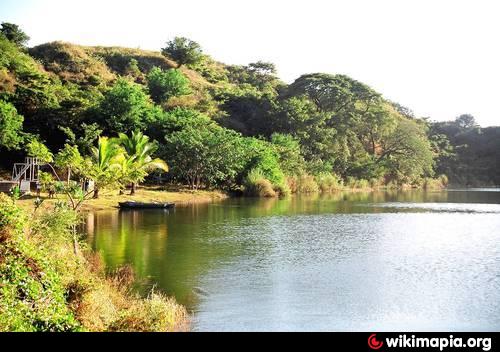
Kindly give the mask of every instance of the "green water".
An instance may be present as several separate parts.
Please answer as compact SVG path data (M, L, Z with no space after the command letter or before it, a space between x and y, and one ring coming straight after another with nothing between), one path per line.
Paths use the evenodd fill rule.
M88 240L102 255L109 269L125 264L133 265L138 278L137 288L145 294L154 286L173 296L193 313L193 330L235 331L303 330L500 330L500 192L490 189L430 192L417 191L361 193L291 197L286 199L259 199L237 198L215 203L180 207L171 212L159 210L97 212L89 214L87 221Z

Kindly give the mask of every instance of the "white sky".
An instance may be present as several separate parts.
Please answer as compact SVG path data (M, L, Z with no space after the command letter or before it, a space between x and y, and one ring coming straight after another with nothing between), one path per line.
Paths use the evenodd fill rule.
M434 120L450 120L463 113L473 114L482 126L500 125L500 12L495 0L473 0L469 1L449 0L351 0L347 1L319 0L174 0L142 0L138 1L122 0L0 0L0 20L19 24L31 37L30 45L59 40L88 45L113 45L159 50L167 40L179 35L188 37L200 43L206 52L219 61L232 64L246 64L260 60L270 61L276 64L281 78L289 83L304 73L321 72L346 74L371 86L388 98L411 108L420 116L429 116Z

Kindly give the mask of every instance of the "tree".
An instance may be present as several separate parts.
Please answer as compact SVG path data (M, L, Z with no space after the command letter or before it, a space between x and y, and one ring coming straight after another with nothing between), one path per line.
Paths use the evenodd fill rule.
M229 81L239 84L249 84L262 91L274 89L280 82L276 74L276 66L272 63L259 61L257 62L248 64L247 66L233 65L227 66L228 75Z
M274 133L271 137L271 142L277 152L279 156L279 163L282 171L287 175L296 175L302 173L304 166L305 162L300 150L300 145L299 140L288 134Z
M315 73L303 75L291 84L288 88L286 96L297 96L306 95L317 107L319 110L331 113L331 119L335 119L337 123L348 123L353 114L359 113L358 107L356 103L362 102L366 105L372 102L376 102L380 95L368 86L351 78L344 75L335 75Z
M376 160L376 163L384 163L391 172L394 177L404 181L411 181L414 177L431 176L433 172L434 156L430 143L426 135L425 127L416 121L403 118L399 121L395 131L381 144L382 151Z
M460 128L464 130L471 129L477 126L475 119L472 115L468 114L462 114L455 119L455 122L459 127Z
M95 142L102 132L102 130L97 123L86 124L84 121L80 126L73 128L59 126L59 129L65 133L67 137L65 143L72 145L77 145L79 149L83 154L87 154L91 153L92 148ZM75 128L79 130L78 137L75 132Z
M131 58L124 70L125 75L129 76L135 79L141 76L141 72L139 67L138 62L135 58Z
M258 61L254 63L250 63L247 68L251 71L261 75L275 75L276 73L276 68L275 64L268 62Z
M271 123L273 114L277 108L276 96L271 92L262 92L252 87L245 89L228 90L221 94L221 99L223 102L222 107L228 116L228 118L220 120L223 126L233 129L247 136L257 136L262 135L268 137L275 131Z
M284 185L285 177L280 165L280 155L274 146L269 142L255 138L246 138L246 148L245 153L248 157L248 161L245 165L244 175L256 170L261 175L271 182L273 186Z
M451 184L458 186L496 186L500 185L500 159L499 155L500 147L500 127L490 127L482 128L476 125L474 121L470 115L462 115L453 121L435 122L430 123L430 129L429 138L432 142L438 156L437 160L436 171L447 175Z
M161 49L162 54L172 59L178 63L178 66L195 64L202 60L203 56L202 50L199 44L187 38L183 37L175 37L174 39L166 43L166 47Z
M110 90L105 93L104 98L97 109L96 113L96 117L101 126L106 126L106 131L111 134L113 133L126 132L137 130L143 130L155 114L155 110L148 96L141 86L120 77Z
M322 171L331 172L331 166L336 159L342 156L337 151L335 140L337 131L327 125L329 114L319 111L315 104L304 95L296 97L291 97L286 99L281 102L280 111L274 118L273 124L275 131L291 135L299 140L301 149L301 153L304 157L307 163L311 163L315 165L314 169L318 169L319 164L325 166Z
M217 186L227 188L233 187L244 170L249 158L246 140L238 133L218 126L213 123L209 122L194 127L190 125L165 137L167 142L164 153L170 157L171 172L174 177L180 181L186 181L194 190L202 186L209 187Z
M2 34L10 41L18 46L25 46L30 38L26 33L22 31L18 25L12 23L4 22L1 24L0 33Z
M159 169L168 172L168 165L162 160L158 158L153 159L151 155L155 152L157 148L156 144L150 142L149 137L144 135L140 132L132 132L131 136L120 133L118 138L116 140L117 143L123 147L126 153L123 164L123 174L131 183L131 189L130 196L135 194L137 182L142 182L151 170Z
M191 93L189 86L189 81L179 70L171 69L164 71L158 67L154 67L147 75L147 82L150 95L155 102L159 104L168 100L170 97L186 95Z
M93 147L91 156L85 160L84 171L84 175L88 178L94 181L94 198L98 198L100 189L113 184L119 183L119 171L121 160L123 157L123 150L116 142L105 137L99 137L97 147Z
M65 144L63 149L58 152L55 157L55 165L60 168L67 168L67 184L69 185L71 178L71 173L72 169L77 170L81 169L84 161L79 151L77 146L73 145Z
M26 146L26 148L28 156L36 158L40 161L45 163L49 163L53 161L53 155L51 151L41 142L36 139L32 139Z
M17 149L23 140L22 129L23 122L24 120L23 116L19 115L17 111L13 105L7 102L0 100L0 145L9 150L12 149Z

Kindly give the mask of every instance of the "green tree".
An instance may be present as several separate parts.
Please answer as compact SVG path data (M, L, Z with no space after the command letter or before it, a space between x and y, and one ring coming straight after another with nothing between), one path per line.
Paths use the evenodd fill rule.
M186 181L194 190L203 186L208 187L217 186L227 188L235 186L237 180L244 170L249 156L245 139L239 134L233 131L222 128L213 123L195 126L188 126L165 137L167 142L164 154L169 156L172 175L179 181Z
M99 137L97 147L93 147L91 156L85 160L84 170L83 172L86 177L94 181L94 198L98 198L101 189L108 186L119 184L119 170L121 161L123 158L123 149L114 141L105 137Z
M464 130L471 129L478 126L476 125L475 119L472 115L468 114L462 114L455 119L455 123L462 129Z
M131 195L135 194L137 183L143 181L149 172L158 169L168 172L169 169L167 164L162 160L158 158L153 159L152 156L157 148L156 144L150 142L149 137L144 135L140 132L132 132L130 137L122 133L121 132L116 140L117 143L123 147L126 153L123 165L123 173L127 179L131 181Z
M138 67L138 62L135 58L131 58L124 70L125 75L129 76L135 79L141 76L141 72L139 66Z
M482 128L478 126L471 115L461 115L453 121L435 122L430 123L429 138L438 152L436 171L441 174L446 174L449 178L451 184L459 186L500 186L500 127L490 127Z
M148 96L141 86L126 79L120 78L104 96L104 98L95 112L97 121L101 126L105 126L105 131L110 134L133 131L134 130L142 130L146 127L148 122L152 119L155 113L154 107Z
M77 146L73 145L65 144L63 148L57 153L54 160L57 167L62 168L67 168L67 184L69 185L71 177L72 170L81 170L84 160L79 151Z
M244 174L256 171L272 183L273 186L277 186L284 185L285 177L280 165L280 155L274 146L269 142L255 138L248 137L245 144L246 148L245 153L248 158L248 162L246 162L245 167Z
M189 81L179 70L171 69L164 71L158 67L154 67L147 75L147 82L149 91L152 98L155 102L159 104L168 100L170 97L186 95L191 93L189 86Z
M399 121L395 130L381 145L381 152L376 159L376 163L384 163L391 172L393 176L402 181L410 181L417 177L428 176L432 176L433 172L434 156L430 143L426 135L425 126L419 122L403 118Z
M202 50L199 44L187 38L183 37L175 37L174 39L166 43L166 47L161 49L162 54L172 59L178 63L178 66L195 64L202 60L203 56Z
M49 163L53 161L53 156L52 152L48 149L46 145L36 139L32 139L26 146L26 149L28 156L36 158L40 161L42 162Z
M84 122L79 126L74 128L59 126L59 129L65 133L67 137L65 143L72 145L77 145L80 151L84 154L90 154L95 142L101 134L102 130L97 123L88 124ZM78 129L78 135L74 132Z
M232 65L227 66L228 74L229 81L239 84L248 84L262 91L269 89L274 89L280 82L276 74L276 67L273 63L258 61L259 62L251 63L248 66Z
M22 31L18 25L12 23L4 22L1 24L0 33L3 35L10 41L15 44L19 46L25 46L30 38L26 33Z
M337 152L336 142L337 130L328 125L329 114L318 110L315 104L303 94L302 96L288 98L282 101L280 105L280 112L274 116L274 122L275 130L291 135L299 140L301 149L301 153L304 157L306 162L306 166L310 164L313 169L317 171L331 172L331 165L342 155Z
M7 102L0 100L0 145L7 149L17 149L23 140L22 129L24 119L23 116L19 115L17 111L13 105Z
M287 175L294 175L301 174L304 168L305 162L300 150L300 144L298 140L292 136L287 134L274 133L271 137L271 142L277 152L279 156L279 162L281 170Z

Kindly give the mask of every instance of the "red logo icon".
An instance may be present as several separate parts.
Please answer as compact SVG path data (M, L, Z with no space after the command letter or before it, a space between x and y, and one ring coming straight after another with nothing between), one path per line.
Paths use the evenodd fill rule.
M371 349L376 350L380 349L383 346L383 342L376 339L376 334L373 334L369 336L368 341L368 345Z

